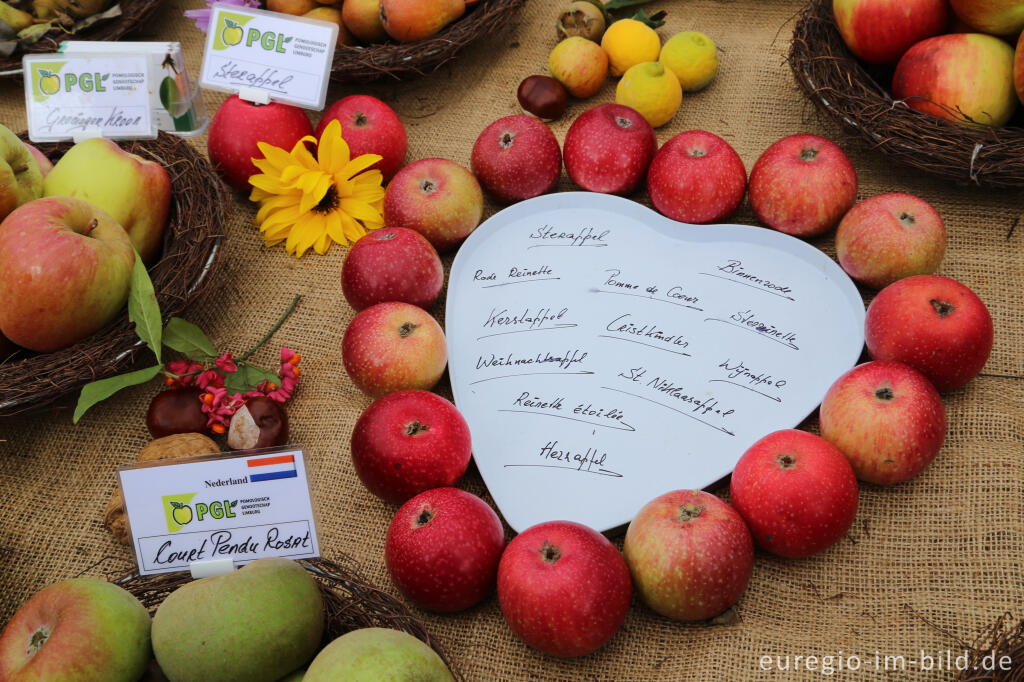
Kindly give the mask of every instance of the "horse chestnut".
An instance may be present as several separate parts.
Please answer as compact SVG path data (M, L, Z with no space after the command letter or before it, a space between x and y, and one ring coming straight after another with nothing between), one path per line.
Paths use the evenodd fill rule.
M201 394L202 390L197 387L182 387L165 390L156 395L150 403L146 418L147 427L154 439L181 433L207 433L207 415L202 412Z
M264 397L252 397L234 413L229 426L227 442L229 447L236 450L274 447L288 444L288 416L282 404L270 398Z
M517 93L518 100L524 111L546 121L555 120L563 114L568 105L568 94L565 87L558 81L551 77L539 75L532 75L523 80L519 86Z

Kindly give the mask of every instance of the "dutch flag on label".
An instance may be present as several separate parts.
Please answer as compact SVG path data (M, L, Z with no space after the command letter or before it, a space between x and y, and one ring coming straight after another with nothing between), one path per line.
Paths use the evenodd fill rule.
M250 482L257 482L297 477L297 473L294 455L276 456L256 458L247 460Z

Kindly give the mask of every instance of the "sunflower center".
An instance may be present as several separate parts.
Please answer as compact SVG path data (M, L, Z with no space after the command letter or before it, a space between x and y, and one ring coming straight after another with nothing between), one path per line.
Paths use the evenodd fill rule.
M314 213L321 214L329 214L338 208L340 199L336 186L332 184L318 204L311 209Z

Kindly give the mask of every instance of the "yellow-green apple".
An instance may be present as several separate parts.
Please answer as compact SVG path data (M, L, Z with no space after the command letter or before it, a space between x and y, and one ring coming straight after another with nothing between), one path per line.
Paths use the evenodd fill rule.
M41 197L44 179L34 157L26 145L12 131L0 124L0 221L20 205Z
M824 551L845 535L854 521L858 503L858 488L855 474L848 460L835 446L819 436L800 430L780 430L763 437L748 449L737 462L730 480L730 502L746 522L757 545L770 553L789 558L802 558Z
M383 158L368 169L379 169L388 183L403 165L407 151L407 134L402 122L392 108L377 98L366 95L350 95L335 102L325 111L314 133L318 139L329 122L336 119L341 123L343 138L349 147L352 158L365 154L377 154Z
M751 205L758 219L767 226L790 235L806 238L822 235L832 229L855 202L857 190L857 176L851 161L839 147L825 138L806 134L797 134L780 139L767 148L754 165L750 175L748 191Z
M261 141L289 151L302 137L313 134L313 128L304 110L298 107L275 102L264 105L255 104L241 99L236 95L231 95L221 105L211 121L207 144L208 155L214 167L230 187L247 194L253 189L248 183L249 177L260 172L252 162L253 158L263 158L257 144Z
M380 0L380 18L385 31L394 39L402 44L424 39L436 34L444 27L464 14L466 7L464 0Z
M386 41L388 37L382 22L380 12L380 0L344 0L342 7L342 19L349 32L356 38L366 43L377 43Z
M454 678L439 655L426 644L412 635L398 630L376 627L354 629L332 641L319 653L301 678L302 682L337 682L341 680L415 680L419 682L454 682Z
M1015 51L1014 65L1013 72L1015 89L1020 102L1024 105L1024 32L1023 30L1018 40Z
M347 327L342 342L342 359L347 372L357 388L374 398L399 390L412 389L430 390L440 380L447 363L445 336L439 324L422 308L402 302L383 302L370 307L358 313Z
M454 612L464 610L479 603L494 591L498 566L505 544L504 529L495 511L477 496L454 487L440 487L421 492L402 505L394 515L386 535L384 561L391 580L401 594L419 608L436 612Z
M351 246L342 265L341 280L343 294L352 308L359 311L381 302L394 301L409 303L426 309L434 304L443 286L444 274L442 263L435 249L426 238L414 230L402 227L389 227L370 231Z
M629 571L621 554L607 538L587 526L569 521L551 521L535 525L523 531L508 544L499 564L497 589L500 608L508 625L526 644L547 654L564 657L577 657L592 653L609 641L623 624L630 605L632 590Z
M1010 120L1018 104L1013 83L1014 49L998 38L978 33L937 35L916 44L904 54L896 68L892 84L893 98L904 101L909 108L957 123L1002 126Z
M575 119L566 134L563 151L566 170L574 182L587 191L616 194L629 194L640 186L657 150L657 140L653 129L643 116L633 109L620 104L606 103L590 108Z
M949 0L833 0L833 13L842 38L853 54L863 61L877 65L895 64L910 47L920 41L945 32L949 14Z
M736 603L745 590L752 572L754 548L750 533L742 517L727 503L707 492L696 490L678 490L661 495L644 505L629 525L624 542L624 552L635 586L643 601L654 611L669 618L684 621L704 620L718 615Z
M579 36L571 36L558 43L549 55L548 68L553 77L564 85L570 94L581 99L589 98L597 93L605 83L609 68L609 61L607 53L598 43Z
M111 215L126 232L144 263L152 263L159 255L170 208L171 194L171 183L167 172L160 163L125 151L114 141L101 138L90 138L76 144L64 154L44 179L43 196L71 196L88 201Z
M354 468L359 478L369 491L386 501L400 504L427 490L455 485L467 469L472 452L470 430L465 420L453 404L439 395L424 390L405 390L388 394L376 400L356 421L351 438L351 452Z
M127 299L135 254L129 236L110 215L88 202L70 197L45 197L25 204L10 214L0 225L0 300L5 302L0 311L0 330L14 343L32 350L48 352L66 347L101 329L121 311Z
M909 480L925 469L933 460L943 444L947 422L941 397L925 376L902 362L872 361L858 366L841 376L827 391L820 409L820 425L822 436L840 450L849 461L858 479L870 483L889 485Z
M1024 30L1024 3L1020 0L951 0L952 9L963 21L981 31L996 35L1014 35Z
M928 202L907 193L889 193L871 197L855 205L842 219L836 233L837 259L845 271L856 281L871 288L880 289L899 279L914 275L935 273L941 263L946 249L946 229L940 215Z
M477 138L471 153L471 170L486 192L502 203L513 203L544 194L553 190L561 176L562 158L559 143L550 129L538 119L527 115L514 115L501 118L486 127Z
M652 204L662 214L674 220L687 223L712 223L721 221L734 213L741 203L746 192L747 174L741 158L728 142L714 134L700 130L692 130L675 135L659 149L648 170L647 187Z
M143 676L151 657L150 635L151 621L146 608L129 592L109 582L93 578L81 577L54 584L37 593L21 606L0 635L0 680L8 682L134 682Z
M44 179L49 172L53 168L53 164L47 156L43 152L33 145L29 143L25 143L26 148L27 148L36 162L41 174Z
M965 385L979 373L988 359L993 343L993 323L987 307L971 289L954 279L933 275L918 275L899 280L880 291L868 308L865 323L865 338L868 351L873 359L906 363L925 375L940 392L952 391Z
M385 225L401 226L413 229L425 236L440 254L457 247L479 224L483 210L483 195L478 181L468 170L450 160L441 158L427 158L411 163L398 172L387 187L383 207Z

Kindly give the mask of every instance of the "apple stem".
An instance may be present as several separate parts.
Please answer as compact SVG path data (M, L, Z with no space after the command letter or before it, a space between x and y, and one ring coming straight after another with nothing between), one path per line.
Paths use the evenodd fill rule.
M429 425L423 424L418 420L414 420L414 421L406 425L405 432L407 436L415 436L425 431L429 430Z
M701 515L704 509L703 505L684 504L680 506L679 515L679 520L685 522L693 521Z
M50 629L44 626L33 632L30 639L27 653L32 656L41 649L48 639L50 634Z
M85 230L82 232L83 236L87 236L91 234L91 233L98 225L98 219L93 218L88 224Z
M406 338L412 335L415 329L420 325L409 322L404 322L399 328L399 334L400 338Z
M945 318L955 310L955 306L947 302L946 302L933 299L929 302L941 318Z
M561 553L557 547L550 545L546 540L540 551L543 560L548 563L554 564L559 560Z

